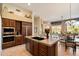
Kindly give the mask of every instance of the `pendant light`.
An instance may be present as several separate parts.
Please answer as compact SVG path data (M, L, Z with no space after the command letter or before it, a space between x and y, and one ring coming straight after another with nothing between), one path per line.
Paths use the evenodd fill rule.
M70 16L70 23L69 21L70 27L72 25L71 16L71 2L69 5L70 10L69 8L70 12L69 10L70 14L69 12Z
M72 25L71 16L71 2L69 5L69 21L66 22L66 24L71 26Z

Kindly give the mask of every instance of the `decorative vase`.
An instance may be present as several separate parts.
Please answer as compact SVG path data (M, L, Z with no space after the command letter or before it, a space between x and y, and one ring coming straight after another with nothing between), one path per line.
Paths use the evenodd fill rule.
M49 36L50 29L45 29L46 37L48 40Z

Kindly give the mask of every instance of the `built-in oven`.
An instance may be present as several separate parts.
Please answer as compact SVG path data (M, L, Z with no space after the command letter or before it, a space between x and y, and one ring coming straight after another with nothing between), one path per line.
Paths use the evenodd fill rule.
M14 41L15 33L15 28L13 27L3 27L3 43Z
M2 49L14 46L15 38L15 27L3 27L3 34L2 32L3 36L2 45Z
M3 36L3 43L11 42L14 41L14 36Z

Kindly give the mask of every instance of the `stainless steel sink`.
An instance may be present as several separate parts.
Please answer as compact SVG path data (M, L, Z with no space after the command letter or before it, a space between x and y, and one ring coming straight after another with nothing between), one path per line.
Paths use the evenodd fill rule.
M44 38L40 37L32 37L32 39L40 40L44 40Z

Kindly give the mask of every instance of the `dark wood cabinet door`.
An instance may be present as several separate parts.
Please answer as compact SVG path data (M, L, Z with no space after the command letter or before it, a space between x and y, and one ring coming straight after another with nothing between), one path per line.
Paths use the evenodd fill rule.
M15 20L8 19L6 18L2 18L2 26L5 27L15 27Z
M27 36L31 36L32 34L32 26L27 26Z
M36 56L38 56L39 50L38 51L39 46L38 48L38 42L34 42L34 51L33 55Z
M15 28L15 29L17 33L18 34L22 34L22 22L20 21L16 21L15 25L16 23Z
M5 27L9 27L10 26L10 22L9 19L2 18L2 26Z
M32 34L32 24L31 23L23 22L22 23L22 34L25 36L31 36Z
M16 37L15 40L15 45L19 45L22 44L23 40L22 42L22 36L18 36L20 37Z
M22 22L22 35L25 36L26 36L26 27L25 22Z
M9 20L10 22L10 27L15 27L15 20Z
M48 46L47 46L43 44L39 43L39 56L48 56Z
M53 45L52 47L48 47L48 55L51 56L55 56L55 46Z
M26 27L24 26L22 26L22 35L25 36L26 36Z
M33 46L34 42L31 40L29 40L30 44L30 52L33 56L34 52L34 44Z

